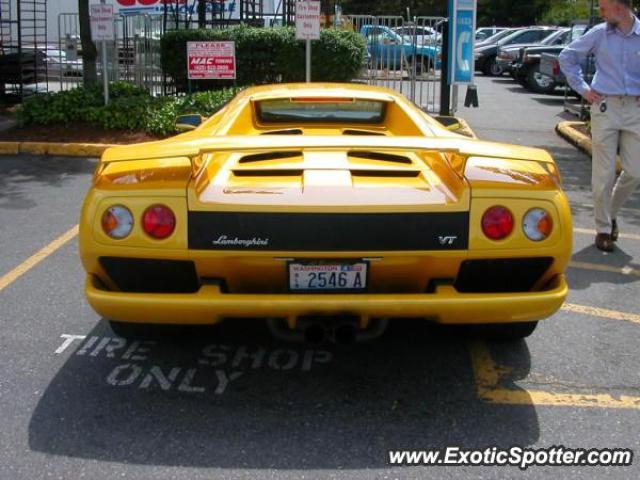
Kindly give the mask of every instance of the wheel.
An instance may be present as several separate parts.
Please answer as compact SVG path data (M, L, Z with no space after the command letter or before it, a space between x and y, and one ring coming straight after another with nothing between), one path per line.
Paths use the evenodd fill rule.
M496 56L491 56L493 57L488 58L485 63L483 67L483 74L490 76L501 76L503 73L503 68L497 64L496 60Z
M539 70L539 65L534 67L529 68L527 72L527 84L530 89L537 93L546 94L552 93L556 87L555 81L550 77L546 75L541 74Z
M429 57L421 56L416 58L416 76L420 76L429 72L434 69L434 61Z
M519 322L513 323L491 324L471 325L469 328L470 333L474 336L485 338L492 340L507 342L514 342L530 336L536 328L538 323L536 320L532 322Z

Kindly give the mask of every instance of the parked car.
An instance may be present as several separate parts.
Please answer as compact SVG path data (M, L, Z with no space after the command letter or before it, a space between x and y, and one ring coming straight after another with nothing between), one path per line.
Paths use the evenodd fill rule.
M494 35L509 28L505 27L499 27L494 26L490 27L481 27L476 30L475 38L476 42L479 42L485 40Z
M453 133L394 90L353 84L273 84L245 89L223 109L207 119L194 115L180 121L190 132L155 142L109 148L102 157L84 202L80 222L80 256L86 273L85 292L90 305L120 337L143 335L158 324L211 324L250 317L267 318L272 332L278 337L318 342L328 338L339 342L370 338L383 332L388 318L409 317L432 320L442 324L474 324L481 334L513 341L532 334L538 321L557 312L569 292L564 273L572 256L572 219L552 155L542 149L487 142Z
M567 44L583 35L589 27L585 24L575 26L567 32L563 38L563 43L554 45L542 45L525 48L521 53L521 58L518 63L514 68L514 78L524 86L529 89L537 93L551 93L564 82L559 83L552 77L544 74L541 70L541 61L543 53L555 53L557 56Z
M407 42L411 43L415 37L417 44L422 45L437 45L442 43L442 35L434 28L427 26L404 26L393 29L395 32L404 37Z
M562 28L553 33L539 42L525 43L513 45L508 45L499 47L496 62L504 71L513 75L515 70L511 67L518 65L521 60L521 55L525 48L537 46L560 45L566 45L570 39L571 29L567 28Z
M58 49L54 46L34 47L23 47L23 52L27 52L31 53L35 52L38 58L43 64L42 72L46 71L47 78L52 79L59 79L61 76L66 77L82 77L82 59L70 60L67 59L67 53L63 50Z
M371 68L376 69L403 69L402 61L406 60L410 66L415 63L418 75L440 66L440 47L428 45L415 45L404 37L395 32L390 28L385 26L363 25L360 32L365 39L368 51L371 55Z
M556 47L552 50L550 49L541 53L540 64L539 70L541 74L550 78L554 82L556 86L561 86L566 84L566 79L560 68L559 59L559 55L564 47ZM592 78L595 72L595 63L592 57L588 57L581 66L587 80L588 82Z
M475 42L475 48L490 44L494 44L503 38L515 32L523 29L521 26L516 28L511 28L503 30L483 40Z
M81 59L69 60L65 51L57 49L47 49L44 53L47 66L48 78L71 77L81 77L83 72Z
M484 43L476 46L474 51L475 63L475 69L482 72L486 75L498 76L504 73L503 69L497 62L498 48L506 46L519 44L539 42L553 33L558 30L556 27L530 27L518 30L505 37L498 40L494 43Z

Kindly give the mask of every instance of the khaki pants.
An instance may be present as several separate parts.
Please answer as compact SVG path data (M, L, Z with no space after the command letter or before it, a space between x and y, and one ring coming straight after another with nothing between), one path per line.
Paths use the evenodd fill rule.
M607 106L606 112L601 112L601 104L594 104L591 109L593 150L592 171L592 186L596 228L598 233L611 233L612 223L624 203L640 183L640 98L625 96L608 96L605 101ZM616 182L616 159L619 148L623 171Z

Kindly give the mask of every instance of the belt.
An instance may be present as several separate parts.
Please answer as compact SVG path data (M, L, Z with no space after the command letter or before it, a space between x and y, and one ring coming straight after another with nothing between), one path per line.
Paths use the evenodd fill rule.
M632 99L638 101L640 101L640 96L630 95L618 95L602 94L602 96L609 99L610 98L621 99L619 100Z

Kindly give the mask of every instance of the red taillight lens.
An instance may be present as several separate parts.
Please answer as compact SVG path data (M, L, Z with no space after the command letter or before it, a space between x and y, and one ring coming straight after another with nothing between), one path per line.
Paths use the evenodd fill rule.
M143 214L142 223L144 231L150 236L157 239L162 239L166 238L172 234L175 228L175 216L171 209L162 205L156 205L148 208Z
M555 76L556 76L560 75L561 71L559 61L555 60L554 59L552 66L552 71Z
M512 213L507 208L499 206L495 206L488 209L484 214L482 218L482 230L487 237L493 240L500 240L505 238L510 235L514 227L514 219Z

